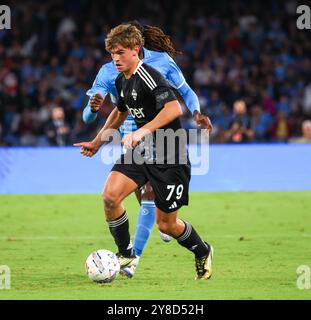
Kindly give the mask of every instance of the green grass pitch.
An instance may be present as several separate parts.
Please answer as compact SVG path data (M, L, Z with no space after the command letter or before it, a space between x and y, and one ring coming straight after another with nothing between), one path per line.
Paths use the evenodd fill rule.
M225 299L311 299L311 290L302 290L297 288L297 268L301 265L311 265L311 191L298 191L296 192L244 192L222 193L191 193L190 205L181 210L180 216L192 223L205 240L213 244L215 252L213 277L208 281L194 281L195 273L193 255L175 242L167 243L162 242L155 227L145 250L134 278L126 279L119 276L111 284L99 284L91 282L85 274L84 267L85 259L92 250L103 248L117 250L105 222L100 195L50 195L0 196L0 265L9 265L11 272L11 290L0 290L0 299L162 299L192 299L196 300ZM125 203L130 219L131 231L133 235L138 209L138 204L132 195Z

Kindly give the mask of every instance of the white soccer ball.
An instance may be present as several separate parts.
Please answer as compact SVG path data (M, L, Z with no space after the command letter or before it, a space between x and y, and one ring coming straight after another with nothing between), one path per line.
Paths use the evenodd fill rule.
M117 256L112 252L108 250L104 249L100 249L93 252L89 255L86 261L85 265L87 274L90 279L96 282L103 282L105 283L113 281L118 274L120 270L120 265Z

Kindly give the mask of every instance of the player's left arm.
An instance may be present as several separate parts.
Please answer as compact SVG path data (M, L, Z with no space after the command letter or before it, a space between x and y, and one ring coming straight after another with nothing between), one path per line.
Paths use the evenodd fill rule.
M90 97L88 102L83 111L83 123L90 124L97 118L97 114L99 110L102 106L104 102L105 98L109 92L108 85L108 80L107 75L109 72L107 69L107 63L101 67L93 83L91 88L85 94Z
M163 108L153 120L149 122L140 129L142 129L147 130L152 133L156 130L163 127L179 117L183 114L182 109L178 101L179 100L175 100L165 103L165 104Z
M83 142L74 144L74 146L81 147L80 151L84 156L92 157L98 151L101 146L106 144L110 140L108 139L111 135L111 130L117 130L125 120L128 114L128 111L125 104L124 99L121 97L119 89L119 97L116 103L116 107L108 118L105 124L94 139L88 142ZM116 85L118 88L117 82Z
M197 124L200 129L205 129L212 130L212 125L210 119L205 115L200 113L200 106L198 97L196 94L188 84L185 79L180 69L173 59L169 57L169 66L168 79L175 87L179 92L185 102L186 106L193 115L195 120Z
M136 146L138 142L142 139L147 135L152 133L156 130L163 127L182 115L183 114L182 109L177 99L169 102L165 103L163 109L159 112L155 118L134 132L126 135L122 140L122 142L126 148L130 149Z

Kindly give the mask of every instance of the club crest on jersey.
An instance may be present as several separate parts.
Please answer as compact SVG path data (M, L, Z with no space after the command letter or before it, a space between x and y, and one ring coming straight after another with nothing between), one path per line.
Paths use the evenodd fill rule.
M134 88L132 91L132 96L135 101L136 101L137 97L137 93Z

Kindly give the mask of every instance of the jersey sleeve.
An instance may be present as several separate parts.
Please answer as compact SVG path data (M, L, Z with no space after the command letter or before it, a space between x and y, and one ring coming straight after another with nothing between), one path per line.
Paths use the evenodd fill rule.
M182 72L174 60L170 57L168 57L168 74L167 72L168 81L177 89L181 88L186 82L186 81Z
M108 82L107 75L107 70L105 70L105 66L103 66L99 71L93 83L91 88L86 92L86 96L87 95L90 97L97 93L99 93L104 97L107 95L109 90L108 89L107 80Z
M91 111L90 102L89 100L88 103L84 109L83 112L83 118L82 116L84 123L89 124L93 122L97 117L97 113L94 113Z
M124 99L124 95L123 91L121 87L120 80L119 76L115 81L116 88L117 90L118 96L115 101L115 103L114 103L120 112L126 112L127 110L127 108Z
M146 69L142 68L143 70L143 78L147 80L145 81L156 101L156 109L159 110L167 103L172 101L177 100L177 98L175 94L173 89L168 82L160 73L155 70L150 68Z
M196 94L187 83L186 81L178 90L184 101L186 106L192 114L196 111L198 111L200 114L200 105L198 97Z
M99 93L105 98L108 92L108 89L106 76L105 65L99 70L99 71L93 83L91 88L86 92L86 95L90 97L97 93ZM88 103L84 109L83 112L83 119L84 123L90 124L91 123L97 118L97 113L92 113L90 105L90 101L88 101Z
M169 87L169 85L165 86L161 85L163 86L157 86L153 91L156 101L156 109L159 110L167 103L172 101L177 100L177 98L172 88Z
M187 107L191 112L193 115L194 111L196 111L200 112L200 107L199 100L196 94L195 93L187 83L184 77L182 72L178 66L175 62L171 57L169 57L169 61L168 66L169 64L168 75L168 79L173 86L178 90L184 101Z

